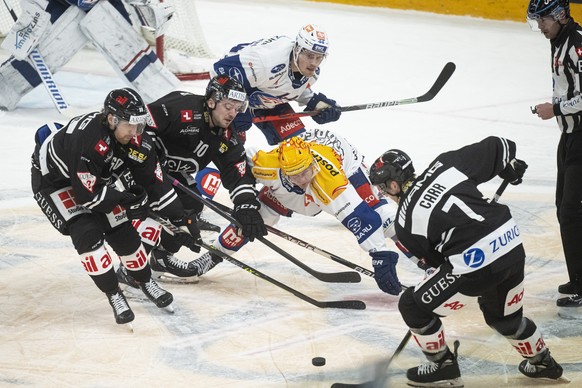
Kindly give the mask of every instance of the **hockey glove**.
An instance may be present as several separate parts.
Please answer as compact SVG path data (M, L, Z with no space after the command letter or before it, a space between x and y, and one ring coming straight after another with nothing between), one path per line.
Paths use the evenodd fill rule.
M249 108L245 113L240 113L236 115L234 119L231 123L229 127L234 131L238 133L244 132L250 129L252 125L252 116Z
M525 161L513 158L507 165L504 170L499 173L499 177L505 180L507 180L513 185L518 185L522 182L522 178L528 166Z
M237 206L233 211L232 215L241 226L240 232L242 233L243 237L248 238L251 242L255 239L267 235L267 230L263 220L259 212L259 204L252 204L244 203Z
M316 123L321 124L337 121L341 115L341 111L335 100L330 99L321 93L317 93L311 98L307 104L305 111L312 111L317 110L321 112L316 115L311 117Z
M148 204L148 198L147 194L145 190L142 186L138 185L131 186L125 193L127 197L119 203L126 209L126 213L129 220L139 219L143 221L147 218L149 205Z
M398 295L401 291L401 285L398 279L396 269L396 265L398 261L398 254L391 251L380 251L371 253L374 270L374 277L380 289L385 292L392 295Z
M196 213L193 211L186 210L184 215L180 218L172 221L173 224L177 226L184 226L187 228L189 233L178 233L174 235L175 239L180 245L185 246L191 250L196 253L200 252L200 247L197 243L201 238L200 230L197 225Z

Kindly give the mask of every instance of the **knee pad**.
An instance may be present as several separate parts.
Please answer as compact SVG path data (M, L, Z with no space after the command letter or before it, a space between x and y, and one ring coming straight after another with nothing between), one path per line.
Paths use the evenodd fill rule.
M106 233L105 238L108 243L119 256L133 254L141 245L141 240L139 234L130 222L125 222Z
M69 230L72 241L75 248L78 253L81 254L92 251L103 245L104 231L101 219L95 213L90 213L79 216L69 224Z
M151 270L148 264L148 256L142 244L133 252L127 255L119 255L120 259L123 264L128 271L131 271L131 276L135 279L140 282L146 282L150 279L151 275Z
M91 276L103 275L104 274L111 270L113 265L111 256L103 244L90 251L80 254L81 261L84 268L87 273Z
M429 326L435 317L434 315L424 312L416 303L414 296L414 287L410 287L404 291L399 300L398 307L403 319L408 327L420 329Z
M494 317L484 312L483 315L487 324L499 333L504 336L511 336L515 335L518 331L522 322L522 318L523 310L519 308L519 310L507 316L503 317Z
M156 246L160 243L161 236L162 232L162 225L150 218L147 218L145 221L137 220L132 221L132 225L137 231L140 237L141 241L145 248L148 253Z
M216 249L231 255L241 249L248 241L248 239L242 237L237 234L236 226L230 224L227 228L222 231L217 240Z

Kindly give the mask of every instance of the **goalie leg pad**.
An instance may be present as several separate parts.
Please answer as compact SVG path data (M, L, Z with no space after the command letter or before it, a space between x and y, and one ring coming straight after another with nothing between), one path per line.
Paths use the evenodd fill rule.
M131 83L146 102L151 102L163 96L176 89L179 85L179 81L159 60L148 44L132 27L109 2L99 2L87 15L81 23L80 27L83 32L103 54L116 70Z
M80 50L86 45L87 39L79 29L79 23L86 13L71 5L53 24L44 38L39 41L38 49L46 65L53 74L61 68ZM12 57L0 66L0 107L9 110L13 110L22 97L42 82L38 73L27 59L21 61Z
M17 20L11 28L5 39L0 46L8 51L18 60L22 60L26 59L33 49L36 48L42 37L50 26L50 20L51 16L37 3L30 1L22 1L22 11Z

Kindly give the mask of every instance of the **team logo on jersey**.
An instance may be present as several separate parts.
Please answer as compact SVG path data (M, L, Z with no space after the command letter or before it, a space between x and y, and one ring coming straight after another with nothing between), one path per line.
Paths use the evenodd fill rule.
M245 175L246 171L246 163L247 162L243 161L236 164L235 165L235 166L238 170L241 177Z
M96 152L100 154L101 156L105 156L105 154L109 151L109 147L101 138L97 144L96 144L94 148Z
M275 74L283 70L286 66L285 64L281 64L277 65L271 69L271 73Z
M264 92L257 91L252 93L249 97L249 105L253 107L253 108L270 109L285 102L280 98Z
M163 172L159 163L160 162L156 162L156 167L154 172L155 176L158 181L163 182Z
M485 254L481 249L477 248L473 248L464 253L463 257L466 265L471 268L477 268L481 266L485 260Z
M193 121L193 114L192 110L181 110L180 114L181 120L182 123L191 122Z
M77 175L82 184L89 192L93 193L93 189L96 182L96 178L95 176L88 172L78 172Z
M582 47L576 47L575 50L576 54L580 57L582 57Z

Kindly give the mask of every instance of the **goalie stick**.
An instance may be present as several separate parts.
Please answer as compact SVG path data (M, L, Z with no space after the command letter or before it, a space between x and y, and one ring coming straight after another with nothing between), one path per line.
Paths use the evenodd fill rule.
M373 103L369 103L357 105L341 107L338 109L343 112L380 108L386 107L424 102L432 100L439 92L448 81L456 69L456 65L452 62L448 62L444 67L429 91L420 96L411 98L396 100ZM307 111L303 112L297 112L279 115L263 116L259 116L252 118L252 122L256 123L268 121L273 121L285 119L294 119L307 116L313 116L319 114L321 111Z
M322 301L316 300L286 285L251 267L229 255L216 249L200 239L195 243L206 249L213 254L217 255L234 265L291 293L297 297L307 302L320 308L330 308L351 309L362 310L366 308L364 301L354 300L332 301ZM160 224L172 234L179 233L189 235L189 234L161 217L154 213L150 212L149 216Z
M401 352L405 347L411 337L412 334L410 330L408 330L397 348L384 367L382 368L383 370L382 376L377 375L374 380L363 383L356 384L342 383L336 383L332 384L331 388L365 388L381 386L381 384L385 383L386 376L384 376L389 367L391 363ZM507 187L510 182L508 180L504 180L500 185L496 191L494 197L489 201L492 203L497 202Z
M37 47L29 53L29 60L32 64L40 77L55 106L60 113L63 114L65 110L69 107L69 105L64 98L59 88L55 82L52 74L45 62L38 49ZM7 0L3 0L4 4L14 21L15 23L18 18L12 7L8 4Z

